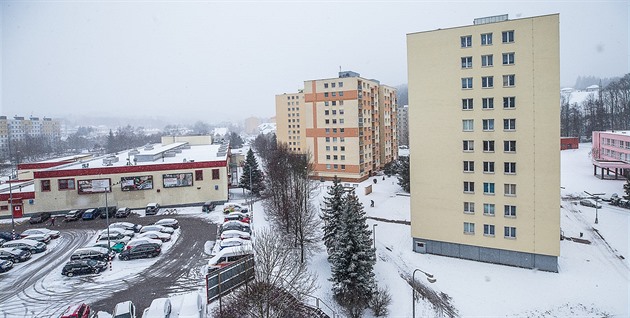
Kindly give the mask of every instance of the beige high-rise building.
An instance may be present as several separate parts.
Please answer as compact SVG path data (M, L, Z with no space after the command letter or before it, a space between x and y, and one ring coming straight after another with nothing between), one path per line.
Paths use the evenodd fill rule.
M50 142L56 142L61 136L61 124L59 120L57 120L45 117L42 119L35 117L26 118L21 116L16 116L12 119L6 117L8 116L0 116L0 159L5 155L8 159L10 146L12 147L16 147L16 142L23 141L25 140L27 136L34 137L44 137ZM13 152L17 151L15 148L10 151Z
M407 34L408 55L411 186L411 227L414 251L557 272L557 259L560 253L560 178L559 15L552 15L509 20L507 15L475 19L474 25Z
M366 179L389 162L397 158L396 115L397 98L395 88L383 85L378 80L361 78L358 73L347 71L338 73L340 77L305 81L303 90L297 93L276 95L277 141L286 142L293 151L311 154L316 178L331 179L336 176L345 181L360 181Z

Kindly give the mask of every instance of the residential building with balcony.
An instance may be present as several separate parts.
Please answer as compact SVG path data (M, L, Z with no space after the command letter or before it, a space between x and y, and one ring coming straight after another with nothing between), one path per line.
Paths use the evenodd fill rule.
M593 174L602 179L625 179L630 173L630 131L593 131L592 136L592 140L593 144L591 154L592 161L594 169Z

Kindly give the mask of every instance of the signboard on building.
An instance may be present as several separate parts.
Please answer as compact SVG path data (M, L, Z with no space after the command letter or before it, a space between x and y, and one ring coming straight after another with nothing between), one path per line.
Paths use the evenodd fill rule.
M129 191L144 190L153 189L153 179L151 175L146 176L121 177L121 191Z
M191 186L193 185L193 173L179 173L177 174L163 174L163 184L164 188L182 187Z
M107 192L111 192L110 183L110 179L91 179L87 180L77 180L78 190L79 194L102 193Z

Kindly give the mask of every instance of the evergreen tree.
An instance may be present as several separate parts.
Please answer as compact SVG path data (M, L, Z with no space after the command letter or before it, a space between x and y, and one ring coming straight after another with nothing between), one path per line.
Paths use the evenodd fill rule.
M264 190L264 186L262 174L259 168L256 158L251 148L250 150L249 148L243 169L243 173L239 181L239 186L246 189L251 191L254 195L259 195L262 190Z
M400 157L399 159L398 170L398 184L402 187L405 192L410 192L410 170L409 157Z
M372 247L371 233L366 222L366 217L363 207L353 191L346 195L342 208L338 225L338 231L332 254L330 259L332 276L330 280L332 284L332 291L336 299L346 310L351 317L361 317L363 311L367 306L376 290L375 277L373 269L376 261L375 256L375 251Z
M230 147L233 148L239 148L243 147L243 141L240 135L239 135L235 132L231 132L229 136L230 143Z
M116 144L116 140L114 135L111 129L110 128L109 134L107 137L106 149L107 153L113 153L115 152L117 147Z
M627 200L630 200L630 178L627 178L626 181L626 185L625 183L623 187L625 195L626 196L622 196Z
M322 210L321 218L324 222L323 231L323 239L329 255L331 255L334 243L336 238L340 215L343 203L344 189L339 178L335 177L333 181L333 186L328 191L328 196L324 198L324 203L325 205Z

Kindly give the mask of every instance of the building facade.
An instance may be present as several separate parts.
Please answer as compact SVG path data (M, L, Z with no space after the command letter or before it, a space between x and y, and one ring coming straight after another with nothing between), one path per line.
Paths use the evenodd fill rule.
M288 144L293 151L311 154L316 178L331 179L336 176L345 181L363 181L390 161L397 159L397 100L395 88L380 84L377 80L361 78L358 73L347 71L339 73L339 77L304 81L304 89L295 94L283 94L276 97L277 140Z
M28 118L17 116L11 119L6 116L0 116L0 153L7 154L9 153L9 142L11 142L11 147L16 142L25 140L27 136L34 137L43 137L52 142L60 139L61 135L61 122L53 119L44 117L43 119L36 117L32 117Z
M594 170L594 175L604 179L625 179L630 173L630 131L593 131L592 136L592 140L593 144L591 153Z
M403 106L399 106L397 112L397 127L398 131L397 133L398 141L399 145L409 146L409 133L408 110L408 104Z
M557 261L560 251L560 163L559 54L559 14L509 20L508 15L476 19L473 25L408 34L409 111L411 164L411 211L413 250L419 252L557 272Z

